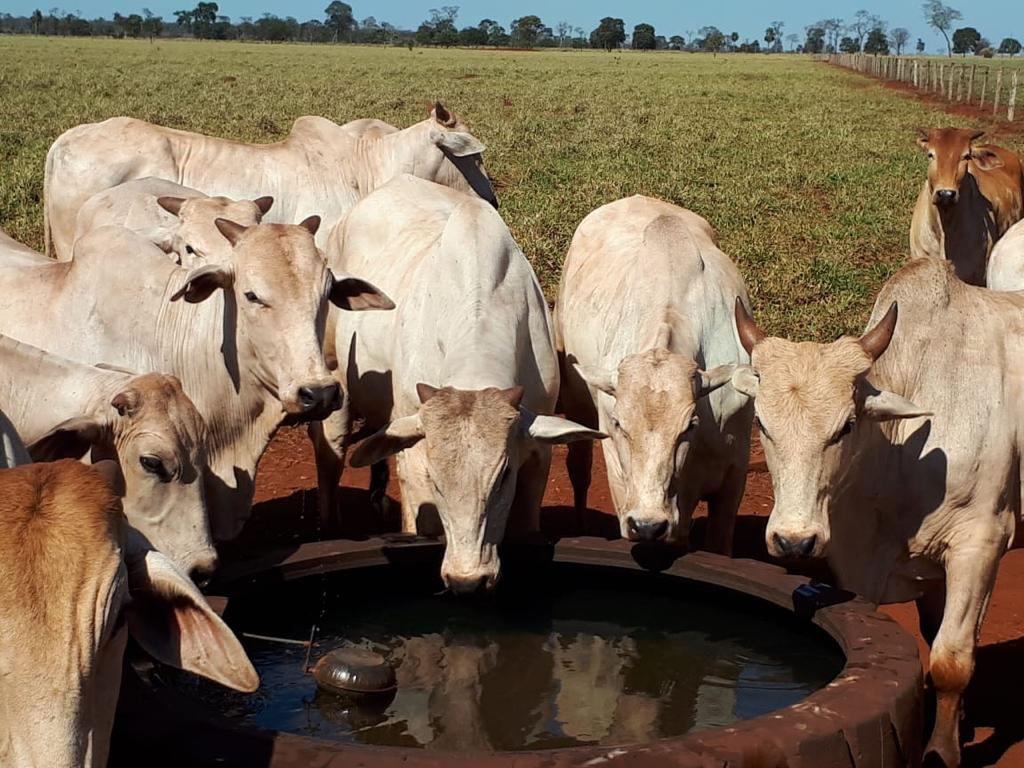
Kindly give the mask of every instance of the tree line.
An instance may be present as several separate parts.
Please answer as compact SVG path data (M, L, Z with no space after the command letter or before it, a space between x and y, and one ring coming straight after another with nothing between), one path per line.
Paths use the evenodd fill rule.
M458 27L459 6L434 8L416 30L402 29L370 16L358 22L349 3L333 0L324 10L324 18L301 22L294 18L266 14L256 19L242 16L237 22L222 14L217 3L200 0L194 8L175 11L171 22L143 7L142 12L89 19L53 7L45 16L38 8L30 17L0 13L0 33L131 38L182 37L283 42L388 44L392 45L448 47L577 48L697 51L720 53L800 52L807 53L864 52L872 54L908 53L911 32L903 27L891 28L878 16L860 9L849 22L838 18L824 19L806 27L803 35L793 32L786 34L784 21L770 21L761 40L740 39L738 32L727 33L712 25L669 36L659 34L652 24L638 23L629 35L623 18L603 17L591 32L562 20L551 27L535 14L512 19L507 28L498 21L487 17L474 25ZM925 22L945 37L948 54L993 56L996 52L1013 56L1021 51L1021 43L1008 36L996 47L974 27L952 28L962 17L961 12L936 0L927 0L923 6ZM918 37L915 47L918 53L924 53L925 43Z

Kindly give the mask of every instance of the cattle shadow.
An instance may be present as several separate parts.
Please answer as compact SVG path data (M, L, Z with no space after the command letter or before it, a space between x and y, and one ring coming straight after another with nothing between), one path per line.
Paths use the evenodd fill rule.
M964 718L962 730L965 741L970 740L974 728L992 728L992 733L979 742L963 747L963 768L979 768L995 764L1013 746L1024 740L1024 719L1020 715L1020 708L1017 703L1017 693L1024 688L1024 636L1011 640L978 648L976 668L964 700Z

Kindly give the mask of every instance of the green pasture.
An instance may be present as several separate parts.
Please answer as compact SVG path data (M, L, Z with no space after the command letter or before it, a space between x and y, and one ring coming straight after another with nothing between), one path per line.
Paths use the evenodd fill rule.
M821 340L862 328L877 288L906 258L910 212L926 167L913 138L915 126L967 123L861 76L800 57L580 51L517 52L178 41L131 41L0 37L0 227L33 247L42 247L43 161L49 145L63 131L78 124L125 114L177 128L260 142L281 139L296 116L318 114L339 122L371 116L403 126L424 118L428 102L439 98L466 120L487 146L486 165L498 182L503 215L552 298L565 251L579 219L601 204L635 193L659 196L708 217L747 279L758 319L771 332ZM1024 138L1004 131L999 141L1024 151Z

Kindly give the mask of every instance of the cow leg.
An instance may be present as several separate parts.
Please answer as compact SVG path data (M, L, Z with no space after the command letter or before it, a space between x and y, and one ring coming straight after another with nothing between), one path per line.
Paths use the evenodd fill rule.
M402 516L402 531L406 533L417 533L427 536L443 536L443 528L438 513L427 466L426 449L422 442L400 452L396 456L396 466L401 494Z
M745 488L745 472L733 465L727 471L721 486L708 500L708 522L704 548L709 551L729 556L732 554L736 518Z
M551 456L551 448L547 445L538 445L520 467L517 474L516 490L506 527L506 533L513 535L520 535L540 531L540 512L550 470Z
M915 603L918 611L919 627L922 636L930 647L934 643L942 621L946 597L945 583L929 585L925 592Z
M387 488L390 478L390 470L387 458L371 464L369 494L370 502L380 521L383 522L388 516L388 505Z
M577 520L577 525L579 533L586 533L587 498L592 476L593 450L593 441L589 440L575 441L568 444L568 453L566 463L569 478L572 485L574 497L574 507Z
M951 768L960 764L959 726L963 694L973 674L977 644L983 617L994 585L999 559L1005 548L1005 541L1001 547L988 542L979 547L967 547L950 552L946 562L946 598L942 620L932 648L930 673L936 696L936 712L934 728L926 750L926 757L934 756Z
M320 523L322 533L332 532L336 529L339 499L339 485L343 470L347 446L346 441L347 431L344 420L336 412L323 421L312 422L308 425L307 432L313 445L317 474Z

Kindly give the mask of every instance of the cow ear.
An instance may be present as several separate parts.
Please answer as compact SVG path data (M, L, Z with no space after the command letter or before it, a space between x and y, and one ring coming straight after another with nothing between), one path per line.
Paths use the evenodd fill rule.
M927 149L929 141L930 133L929 129L919 127L915 129L917 133L917 144L923 149Z
M111 405L121 417L134 415L138 407L140 398L138 391L133 389L127 389L117 394L111 401Z
M300 222L299 226L300 226L307 230L310 234L315 236L317 233L321 224L321 217L317 215L311 215Z
M127 609L127 623L129 632L146 652L159 662L200 675L235 690L246 692L255 691L259 685L259 678L238 639L210 607L195 586L166 556L152 549L143 551L139 544L129 545L127 567L131 600Z
M422 425L418 414L395 420L357 445L350 459L351 466L356 467L368 466L414 445L424 437Z
M221 218L216 218L214 223L218 230L229 242L234 247L249 228L227 219Z
M266 214L270 209L274 202L274 198L270 196L263 196L252 201L260 212L261 216Z
M578 364L574 364L574 368L587 384L612 397L616 397L617 381L617 371L613 369L606 369L595 366L590 366Z
M58 424L48 432L27 446L29 454L33 461L44 462L67 458L79 459L86 455L93 446L106 442L108 437L107 428L95 419L84 417L74 417Z
M480 154L485 151L486 146L470 133L456 131L432 129L430 133L431 140L443 150L455 157L463 157Z
M734 364L725 364L706 371L702 371L698 370L695 375L694 385L695 397L699 399L706 396L715 390L730 382L733 376L737 366Z
M166 211L176 216L180 215L181 206L186 202L185 198L169 196L162 196L157 198L157 204Z
M891 392L871 388L863 401L862 413L866 418L876 421L886 421L931 416L932 412L918 406L906 398Z
M971 159L973 163L979 170L990 171L1000 168L1004 166L1004 162L996 153L991 150L982 148L972 148L971 153Z
M759 377L754 368L748 365L739 365L731 376L731 383L734 389L750 398L756 398L758 392L759 382Z
M584 440L596 440L605 439L607 435L599 431L590 429L579 424L560 417L534 414L524 408L520 408L522 433L524 437L546 444L564 444Z
M218 264L207 264L194 269L189 273L183 286L170 297L170 302L183 298L190 303L199 303L205 300L218 289L229 289L234 283L234 274L230 265Z
M445 106L442 102L436 100L430 112L432 118L441 125L447 127L453 127L456 123L456 119Z
M434 397L441 390L423 382L418 382L416 386L417 395L421 404L424 404Z
M389 310L394 309L395 305L393 301L377 288L368 282L357 278L349 277L338 279L330 272L331 287L329 297L332 303L342 309L353 311L376 310Z

